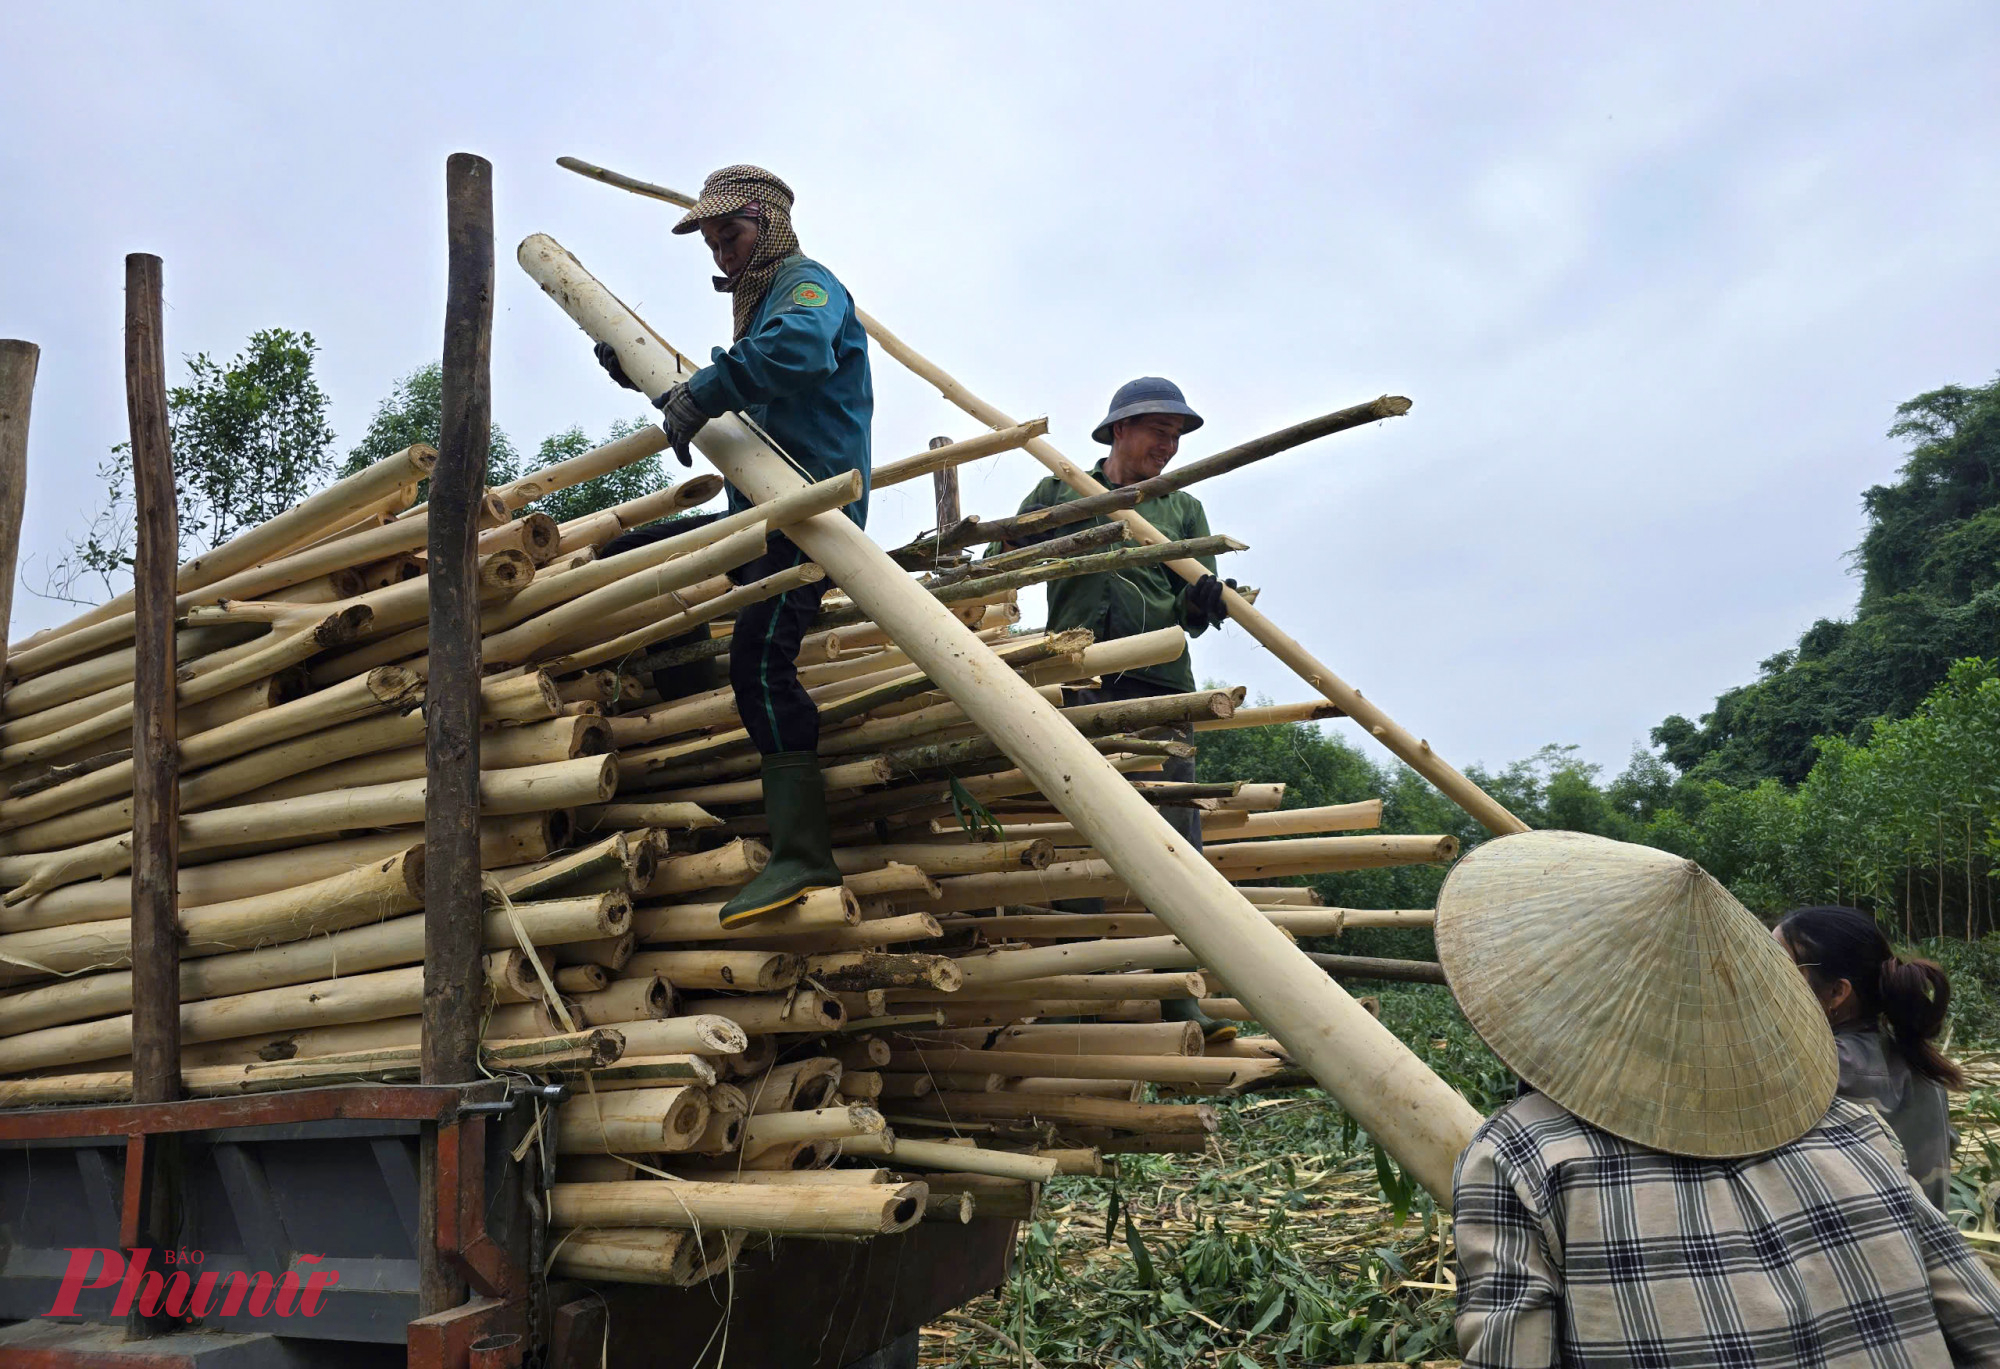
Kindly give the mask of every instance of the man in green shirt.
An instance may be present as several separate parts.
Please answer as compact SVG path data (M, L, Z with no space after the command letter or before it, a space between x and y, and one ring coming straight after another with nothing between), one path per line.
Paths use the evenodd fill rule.
M1191 585L1163 564L1053 581L1048 588L1048 627L1052 632L1085 627L1101 642L1177 625L1193 637L1226 620L1222 581L1215 576L1213 558L1202 558L1210 573ZM1180 437L1204 423L1177 386L1161 377L1144 377L1121 386L1092 436L1112 450L1091 472L1107 488L1123 487L1159 476L1177 452ZM1103 677L1097 689L1065 691L1065 703L1073 705L1191 692L1196 685L1189 651L1172 661ZM1202 503L1184 490L1140 503L1135 512L1173 541L1210 534ZM1192 999L1163 1002L1163 1015L1172 1020L1198 1020L1211 1043L1231 1039L1236 1029L1203 1016ZM1198 851L1203 847L1199 810L1188 804L1162 804L1161 815ZM1021 514L1071 501L1079 495L1053 475L1040 482L1021 505ZM1162 771L1133 777L1191 783L1196 776L1194 760L1168 759ZM1078 912L1102 912L1102 900L1071 900L1060 905ZM1100 518L1055 529L1049 536L1066 535L1108 520ZM1193 742L1192 729L1181 729L1181 739Z

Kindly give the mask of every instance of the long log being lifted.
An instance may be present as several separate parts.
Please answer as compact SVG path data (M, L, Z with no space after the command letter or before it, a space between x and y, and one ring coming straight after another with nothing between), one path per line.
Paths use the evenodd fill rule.
M847 518L824 513L796 524L789 534L1002 748L1111 863L1154 911L1257 1012L1282 1043L1409 1172L1444 1203L1449 1201L1453 1164L1480 1119L1472 1107L1308 959L1148 806L1113 765L1095 751L1030 684L1000 664L995 655ZM613 345L624 371L649 395L658 395L690 372L681 355L614 297L553 239L536 234L517 253L523 267L592 338ZM769 445L731 414L707 423L696 443L735 488L759 503L800 487L804 482Z
M1224 600L1233 621L1395 754L1495 835L1526 831L1528 826L1466 777L1313 656L1235 590L1224 588ZM996 430L1018 427L1016 421L979 397L857 307L857 317L875 343L963 411ZM1029 453L1083 497L1107 494L1107 488L1042 437L1023 443ZM631 178L571 157L561 157L559 166L632 192L692 209L695 199L681 192ZM1138 540L1150 545L1164 544L1168 539L1132 509L1119 509L1110 514L1128 526ZM1209 572L1196 560L1169 561L1169 568L1191 583ZM673 350L649 331L645 341Z

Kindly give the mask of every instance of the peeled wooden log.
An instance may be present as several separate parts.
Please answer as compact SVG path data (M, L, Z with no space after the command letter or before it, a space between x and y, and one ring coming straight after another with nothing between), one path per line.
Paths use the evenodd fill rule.
M568 996L599 992L609 987L611 980L610 972L604 967L596 964L560 965L552 970L550 977L558 993Z
M839 1096L845 1101L871 1103L878 1101L881 1095L882 1075L876 1071L857 1071L843 1073L840 1082Z
M481 733L480 764L483 771L553 763L607 752L610 732L600 717L561 717L542 723L494 730ZM243 794L243 802L266 802L332 791L421 778L425 775L425 749L420 745L387 749L322 766Z
M966 734L972 728L962 708L954 702L947 700L893 716L866 718L847 727L823 731L818 752L823 756L877 751L914 738L938 735ZM1060 704L1062 696L1061 685L1049 684L1037 687L1037 692L1047 703Z
M716 1082L716 1069L707 1057L695 1053L657 1056L628 1056L606 1065L594 1066L589 1071L589 1088L619 1090L656 1087L671 1084L693 1084L706 1087Z
M891 862L876 869L844 876L842 883L859 901L901 895L926 900L938 897L942 893L939 884L917 866Z
M928 1191L925 1184L854 1186L842 1185L798 1186L653 1180L587 1184L555 1184L549 1191L549 1220L554 1226L603 1227L736 1228L785 1234L823 1233L861 1235L893 1234L920 1221Z
M793 950L803 954L829 954L834 952L863 951L887 945L933 939L942 934L937 921L926 913L912 913L863 920L849 926L825 928L795 935L787 935L782 928L771 928L769 918L760 919L742 930L748 933L778 933L774 935L749 935L735 939L745 945L765 949Z
M707 807L734 804L760 803L763 798L763 781L759 778L718 784L658 790L659 797L667 801L691 802ZM894 776L890 761L877 757L822 768L821 774L827 791L862 789L889 783ZM619 773L622 782L645 788L650 780L642 760L620 758Z
M646 1019L664 1019L671 1015L673 1008L672 990L656 976L635 976L618 980L602 992L580 996L575 1001L575 1012L580 1013L582 1022L593 1026L605 1026Z
M1017 950L1001 950L957 957L967 991L974 996L988 985L1060 975L1091 974L1137 970L1190 969L1198 963L1196 955L1175 937L1141 937L1079 942Z
M0 719L12 721L130 682L136 663L136 648L127 646L13 682L0 700ZM254 624L182 629L175 634L176 661L185 663L220 650L238 646L262 633Z
M642 945L684 942L737 941L776 937L855 926L860 920L859 904L844 888L813 891L795 903L748 923L725 928L718 923L722 903L643 905L635 909L633 929Z
M551 1272L564 1278L685 1288L704 1281L713 1274L712 1266L718 1259L731 1260L744 1238L740 1232L703 1233L645 1228L578 1229L550 1233Z
M804 990L789 995L748 995L737 997L701 997L688 999L682 1007L686 1013L722 1016L734 1022L752 1037L769 1033L819 1033L839 1029L846 1017L838 1001L816 991Z
M342 1054L186 1068L182 1073L182 1084L192 1096L223 1096L330 1083L415 1079L418 1072L418 1045L414 1044ZM0 1081L0 1107L50 1104L129 1101L133 1089L129 1070L97 1074L45 1076L15 1081ZM554 1073L603 1065L616 1057L617 1045L606 1032L520 1043L510 1052L481 1051L487 1067Z
M197 1042L267 1034L308 1026L377 1021L420 1011L422 991L421 965L187 1003L181 1009L183 1040ZM103 1059L130 1053L132 1017L128 1014L85 1023L56 1027L0 1039L0 1071L10 1072Z
M322 834L336 831L422 821L425 782L412 780L340 792L182 815L180 822L182 851ZM607 800L615 788L615 768L609 756L481 773L481 810L490 815L542 811ZM130 864L129 836L120 836L40 857L0 857L0 878L15 876L23 881L0 899L0 903L15 905L50 889L91 877L119 873Z
M891 1062L891 1069L983 1072L1020 1077L1062 1077L1205 1085L1229 1087L1245 1080L1254 1070L1244 1061L1152 1055L1084 1054L1050 1055L1008 1050L919 1050L897 1052Z
M749 1098L749 1114L756 1114L785 1111L806 1111L829 1105L843 1082L844 1072L839 1060L828 1056L815 1056L773 1067L742 1085Z
M879 1069L888 1062L891 1048L885 1040L872 1034L855 1034L825 1044L826 1054L840 1062L844 1069L853 1070Z
M805 976L830 991L856 991L920 987L954 993L963 983L962 975L952 958L939 955L909 953L897 954L874 951L841 951L806 956Z
M1012 871L1035 871L1046 869L1054 857L1054 843L1038 840L1005 840L954 845L918 843L890 843L874 846L839 847L833 851L835 862L844 875L855 875L894 863L912 866L933 877Z
M1218 1129L1214 1109L1205 1105L1129 1103L1108 1099L1029 1094L940 1092L906 1105L914 1114L927 1117L985 1120L1040 1120L1064 1126L1099 1127L1120 1131L1153 1134L1212 1134Z
M1015 1023L997 1033L977 1031L910 1032L898 1039L927 1049L943 1046L1048 1055L1154 1055L1199 1057L1205 1047L1200 1029L1189 1022L1113 1023L1098 1021L1069 1023Z
M709 1117L705 1092L696 1086L623 1090L574 1096L556 1109L557 1149L561 1153L638 1154L683 1150L698 1138Z
M704 889L736 886L747 882L768 865L770 851L761 843L739 838L705 852L671 856L661 862L654 880L645 892L646 898L661 899Z
M1022 999L1120 1001L1136 999L1164 1000L1199 997L1206 992L1205 982L1199 972L1174 973L1123 973L1059 975L1009 982L986 983L977 987L978 997L988 1000L1018 1000ZM964 991L948 992L910 989L898 991L894 998L897 1003L916 1003L970 1001Z
M612 441L565 460L535 470L491 491L510 514L557 492L619 470L666 449L665 432L650 423ZM692 507L713 497L717 490L706 475L698 476L679 486L693 501L684 506Z
M731 1078L748 1082L766 1074L774 1066L778 1046L774 1037L767 1035L753 1035L748 1037L746 1046L718 1063ZM750 1109L749 1095L745 1092L743 1112L747 1113Z
M423 848L418 845L378 863L289 889L229 902L187 909L181 914L182 956L197 957L304 938L411 911L422 904ZM130 965L131 925L129 917L0 935L0 984L93 969L117 969Z
M1099 914L1011 913L982 918L954 919L942 925L945 931L976 931L990 940L1011 939L1050 941L1084 938L1150 937L1167 934L1164 922L1144 912ZM1299 907L1259 907L1269 921L1295 936L1338 936L1348 929L1429 928L1435 920L1432 910L1307 908Z
M656 1056L690 1053L716 1057L730 1055L747 1049L748 1038L742 1028L726 1017L690 1011L680 1017L624 1023L617 1028L624 1037L627 1054L635 1056Z
M558 965L599 967L612 974L616 974L630 961L636 949L636 937L628 931L619 936L565 944L555 948L554 959Z
M697 804L649 803L618 803L586 806L577 810L576 818L579 830L587 832L603 830L649 828L658 829L697 830L718 825L720 821Z
M718 492L722 483L718 477L706 474L686 482L559 524L558 555L567 554L585 548L600 548L624 531L651 523L704 502ZM692 504L687 501L691 494L701 495Z
M551 665L565 671L612 661L645 665L634 657L659 642L683 635L702 625L825 578L824 570L808 562L739 586L720 588L714 594L695 596L701 584L637 603L622 614L614 613L602 621L581 625L560 641L562 653ZM617 634L605 639L604 632Z
M1048 420L1043 417L928 450L911 457L885 463L876 467L871 476L871 488L879 489L1006 451L1012 450L1047 432Z
M537 899L574 888L603 874L621 873L635 866L634 841L627 833L618 832L580 849L567 852L523 869L509 869L492 872L502 894L515 899Z
M321 491L282 513L181 565L176 578L176 592L186 593L211 584L300 544L314 540L351 518L356 510L370 506L426 477L437 459L435 450L421 443L377 462ZM8 677L19 679L42 668L24 647L52 642L83 629L128 613L133 600L129 591L59 627L36 635L10 653ZM17 667L13 662L25 656L30 658Z
M752 1159L775 1148L803 1141L837 1140L883 1132L886 1125L881 1114L872 1108L858 1105L819 1108L814 1110L753 1113L744 1124L740 1145L745 1159Z
M797 983L805 964L802 956L776 951L715 949L680 951L650 951L635 954L623 969L623 974L656 975L681 990L702 989L736 990L768 993L788 989Z
M1361 830L1379 827L1382 807L1380 799L1354 803L1259 813L1215 812L1202 814L1203 837L1206 845L1270 837ZM1009 837L1048 839L1059 846L1074 846L1081 843L1072 824L1063 823L1008 827Z
M180 803L182 813L212 807L233 799L244 803L260 801L263 790L281 788L285 777L321 768L349 757L394 747L422 735L423 717L414 711L383 717L393 707L413 708L422 698L422 680L408 672L389 667L366 678L389 677L402 686L398 696L347 720L289 737L279 736L192 775L193 765L184 761ZM131 828L132 801L127 797L47 818L0 837L0 853L56 849ZM253 723L280 718L293 704L244 721ZM194 745L212 733L191 739L186 748L201 757L202 749ZM303 703L333 694L343 686L297 701ZM128 795L130 775L128 766L121 777Z
M388 832L183 867L177 872L182 910L268 893L354 870L393 855L422 837L420 832ZM15 909L0 909L0 932L102 920L121 914L130 906L130 878L116 875L98 882L64 886ZM547 814L523 814L481 821L481 860L484 865L501 865L545 857L557 840Z
M1457 840L1449 837L1333 837L1225 845L1205 852L1209 864L1229 879L1248 879L1447 862L1456 856ZM1037 873L968 875L949 881L934 910L948 912L1034 900L1091 897L1125 889L1127 882L1104 860L1082 860L1054 864Z
M898 1074L886 1073L876 1076L882 1080L879 1098L891 1100L926 1097L938 1087L932 1077L927 1074Z
M368 607L339 607L332 614L311 606L284 610L285 616L268 637L207 657L177 672L177 698L195 704L297 665L328 647L344 643L366 627L372 615ZM129 729L133 715L131 684L38 715L37 720L88 704L87 715L56 729L27 737L29 719L0 726L0 738L24 737L0 747L0 769L50 759L83 744Z
M935 1193L969 1198L974 1202L974 1218L1015 1221L1030 1220L1036 1215L1042 1186L1032 1181L971 1173L928 1173L924 1177Z
M1009 1092L1076 1097L1096 1097L1128 1102L1143 1102L1147 1085L1136 1081L1105 1080L1029 1076L1004 1080L1004 1089Z
M533 658L539 651L595 620L638 602L684 589L703 579L732 570L763 554L766 528L760 521L689 554L632 573L482 640L482 653L488 664L518 664Z
M1055 999L1049 1000L992 999L963 995L949 1004L898 1004L898 1012L934 1011L939 1027L954 1029L1007 1027L1027 1017L1052 1018L1089 1017L1101 1022L1159 1022L1160 1000Z
M1061 1172L1060 1163L1055 1158L938 1142L888 1136L884 1138L866 1137L842 1144L843 1153L884 1158L902 1167L987 1175L997 1177L1044 1182Z

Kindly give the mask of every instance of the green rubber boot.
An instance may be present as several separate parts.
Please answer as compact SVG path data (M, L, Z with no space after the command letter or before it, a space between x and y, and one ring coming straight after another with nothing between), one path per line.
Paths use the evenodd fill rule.
M829 820L824 784L816 752L771 753L762 760L763 797L770 828L771 859L765 868L721 908L719 920L723 927L735 926L784 907L815 890L838 886L843 881L832 857Z

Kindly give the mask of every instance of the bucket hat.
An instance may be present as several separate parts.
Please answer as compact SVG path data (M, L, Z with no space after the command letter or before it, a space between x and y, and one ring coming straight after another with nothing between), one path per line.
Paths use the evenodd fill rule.
M1834 1096L1838 1075L1835 1046L1824 1013L1789 956L1757 918L1695 862L1663 851L1572 832L1539 831L1491 840L1457 863L1437 899L1436 938L1440 963L1464 1014L1498 1057L1525 1081L1576 1116L1608 1132L1664 1153L1704 1157L1756 1155L1797 1139L1821 1119Z
M708 176L697 201L673 227L672 233L683 234L697 231L702 220L726 217L771 206L788 214L795 200L791 188L773 173L754 165L738 164L719 169Z
M1186 403L1182 391L1171 381L1157 377L1144 377L1125 383L1113 396L1107 415L1092 432L1093 439L1102 444L1112 443L1112 425L1125 419L1151 414L1172 414L1185 418L1183 433L1192 432L1203 425L1203 419Z

